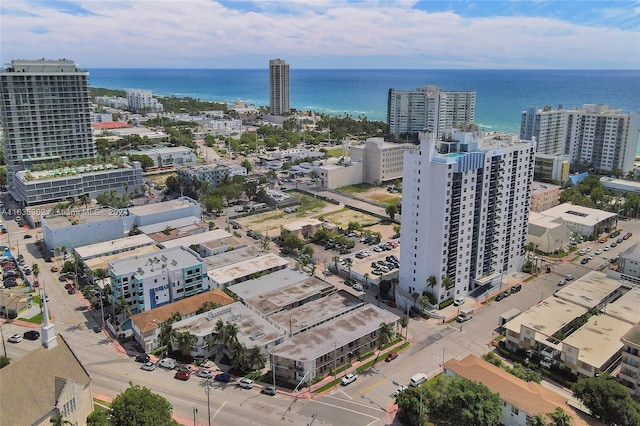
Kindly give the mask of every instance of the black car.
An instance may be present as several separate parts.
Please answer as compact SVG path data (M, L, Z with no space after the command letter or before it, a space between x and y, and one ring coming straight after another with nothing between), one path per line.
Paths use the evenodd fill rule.
M214 375L214 380L217 381L221 382L228 383L231 381L231 376L227 373L220 373L215 376Z
M40 338L40 334L38 331L34 330L31 330L24 332L23 337L24 339L31 340L36 340Z
M139 354L135 357L135 361L137 362L144 363L150 362L150 357L148 354L144 353L140 354Z
M522 289L522 285L520 284L516 284L510 289L511 293L515 293L520 291Z
M583 258L580 263L583 264L583 265L588 263L589 261L589 259L587 258Z
M499 293L495 298L495 301L502 301L500 300L504 299L504 295L503 293Z

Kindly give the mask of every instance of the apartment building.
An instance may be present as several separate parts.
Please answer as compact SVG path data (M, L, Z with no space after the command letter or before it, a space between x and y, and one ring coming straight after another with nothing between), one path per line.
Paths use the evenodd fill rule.
M290 85L289 78L289 65L284 60L278 59L269 60L270 103L270 113L273 115L282 115L290 112L290 102L289 89Z
M231 179L234 175L247 176L247 169L241 166L233 167L220 164L215 165L194 165L179 167L177 169L178 176L188 180L197 180L206 182L212 187L217 187L227 179Z
M618 109L613 109L605 105L585 104L580 108L566 110L560 105L556 111L547 106L537 111L533 106L522 113L520 134L522 139L531 140L535 139L537 153L553 155L568 155L573 167L586 163L592 166L596 173L607 174L617 169L626 174L633 170L633 165L640 126L640 113L625 113Z
M95 144L92 137L90 105L88 82L89 72L78 68L72 60L13 60L0 73L0 91L2 98L0 105L3 133L3 150L7 167L7 176L9 187L13 187L14 173L23 170L33 170L37 165L55 162L62 160L90 159L96 156Z
M560 200L561 186L533 181L531 187L532 191L531 200L531 211L540 212L547 210L560 204Z
M385 142L383 138L379 137L374 138L368 138L363 144L350 147L352 162L363 162L363 182L378 184L398 179L402 179L404 151L416 148L415 144Z
M152 92L148 90L131 89L126 91L126 95L128 110L136 113L142 111L155 112L159 112L163 111L163 105L155 98L153 96Z
M443 91L438 86L421 86L415 90L403 90L389 89L388 98L387 122L389 127L389 134L396 140L415 141L418 133L425 129L441 137L446 129L457 128L467 124L473 124L475 119L475 103L476 93L471 91Z
M640 397L640 324L635 324L621 339L623 345L620 368L620 372L617 376L621 383L628 387L631 391L632 395L637 398Z
M190 249L182 246L147 254L120 259L109 263L109 271L114 301L124 298L133 314L151 309L200 293L209 289L209 281L206 276L202 258Z
M502 135L449 131L437 146L433 133L421 133L420 149L405 151L402 208L402 232L400 250L400 291L409 300L412 293L431 292L439 301L467 295L471 290L506 273L519 271L523 263L523 254L526 241L531 192L533 151L532 143L518 140L514 135ZM445 275L450 281L448 288L441 285ZM429 277L435 277L437 284L432 286Z

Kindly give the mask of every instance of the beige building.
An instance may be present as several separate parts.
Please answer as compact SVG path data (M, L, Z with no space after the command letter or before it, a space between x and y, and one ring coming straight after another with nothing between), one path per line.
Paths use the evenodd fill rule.
M537 152L534 156L534 180L542 182L565 182L569 176L570 166L569 156L546 154Z
M0 370L0 422L3 426L24 425L50 426L53 418L62 415L64 420L74 425L86 424L86 418L93 410L91 378L62 336L54 336L58 343L49 342L49 348L42 347L28 353Z
M222 306L232 303L234 299L219 289L213 289L213 290L186 298L160 307L139 313L131 316L133 336L147 353L159 347L159 337L162 325L176 313L180 314L180 319L185 319L195 315L197 311L206 303L213 303Z
M575 410L568 404L566 398L534 382L527 382L518 378L502 369L487 362L472 354L461 360L451 359L444 363L444 374L463 377L469 380L481 383L488 387L491 392L499 394L503 402L502 416L500 424L507 426L525 426L530 425L534 417L539 414L545 416L546 421L551 421L547 415L559 407L571 417L573 426L581 426L590 424Z
M564 203L541 212L541 214L554 218L562 218L571 231L588 238L594 238L599 234L605 231L609 227L614 226L617 221L617 217L616 213L570 204L572 203Z
M536 212L541 212L556 206L560 204L561 186L533 181L531 187L531 211Z
M314 170L318 177L320 187L327 189L335 189L344 186L358 184L363 182L363 163L359 162L349 162L343 165L333 164L328 164L314 167Z
M350 147L351 151L351 162L363 162L363 182L377 184L402 178L404 152L408 150L417 148L415 144L385 142L383 138L379 137L369 138L362 144Z
M533 244L536 250L546 253L551 253L564 247L570 242L570 231L562 218L558 217L553 217L547 216L531 211L529 215L529 224L527 238L527 244Z
M313 236L318 230L323 229L335 229L335 225L330 224L316 219L311 218L302 219L282 225L282 230L288 231L296 236L301 239L307 239Z

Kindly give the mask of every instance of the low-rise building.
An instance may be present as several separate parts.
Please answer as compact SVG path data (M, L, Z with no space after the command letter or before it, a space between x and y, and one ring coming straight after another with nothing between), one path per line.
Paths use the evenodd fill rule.
M127 155L146 155L153 160L153 167L163 167L189 165L189 164L196 163L197 157L191 148L180 146L175 147L162 147L138 150L127 151Z
M548 415L559 407L571 417L573 426L585 426L590 424L582 416L568 404L566 398L535 382L527 382L518 378L502 369L487 362L472 353L461 360L451 359L444 363L444 375L459 376L472 381L481 383L488 387L491 392L499 394L504 404L502 410L502 417L499 423L506 426L526 426L532 424L533 418L538 415L542 415L547 420L551 420Z
M235 294L249 306L264 316L269 316L278 312L286 311L337 291L333 285L299 270L283 269L261 277L230 286L228 289Z
M76 247L74 247L74 255L83 262L88 260L105 256L110 256L125 253L140 248L155 245L155 241L144 234L139 234L137 235L129 236L108 241L92 244Z
M621 337L621 341L623 345L619 375L617 376L621 383L628 387L631 391L632 395L637 398L640 397L640 324L636 324Z
M248 349L258 346L265 355L268 347L281 343L286 333L240 302L236 302L231 304L178 321L172 324L173 331L177 334L188 332L197 339L191 347L190 354L194 357L202 357L207 358L216 356L218 351L224 352L227 356L232 357L232 353L227 348L209 344L212 340L216 342L217 324L234 324L237 328L237 341ZM173 350L179 350L179 343L173 338L171 345Z
M398 316L388 311L372 305L366 305L360 308L328 321L300 334L295 335L283 343L271 348L270 353L273 358L273 366L277 380L283 380L291 384L308 383L319 377L323 377L333 369L350 363L354 359L361 355L374 350L380 346L381 324L389 324L395 332L399 320Z
M531 186L531 212L541 212L547 210L560 204L561 185L556 185L534 181Z
M402 179L403 167L403 159L405 151L418 148L415 144L407 143L395 143L385 142L383 137L373 137L366 139L361 145L355 145L350 147L351 155L351 161L363 163L363 181L367 183L377 184L398 179Z
M547 216L531 211L529 215L529 224L527 236L527 244L533 244L536 250L546 253L553 253L554 251L562 249L568 245L571 237L569 228L561 217L555 217Z
M318 178L318 186L325 189L335 189L343 186L359 184L363 182L364 164L361 162L355 162L351 161L343 164L328 164L316 166L314 170Z
M186 180L199 180L207 183L212 187L217 187L226 180L236 175L247 176L247 168L238 166L232 167L227 165L219 164L211 165L207 164L207 165L188 166L178 167L177 172L178 176Z
M640 182L629 180L621 179L610 177L600 177L600 182L605 189L627 193L631 193L640 194Z
M147 353L160 347L160 334L163 324L177 313L180 315L179 321L194 316L202 307L209 304L214 304L220 307L233 303L234 299L219 289L214 289L184 299L136 314L131 316L133 336L136 340Z
M570 165L570 157L565 155L557 155L540 153L536 153L534 156L534 179L537 181L551 183L562 183L566 181L569 175Z
M287 260L274 254L269 253L264 255L256 257L211 270L206 271L212 287L225 288L234 284L242 282L252 278L257 274L266 274L286 268L289 264Z
M122 194L126 191L141 191L143 182L141 164L135 161L130 164L119 166L111 164L93 165L70 168L62 168L53 170L37 171L21 170L14 175L14 186L11 190L11 194L18 203L29 206L63 200L73 197L79 197L83 195L88 195L93 198L102 193L112 191Z
M184 237L177 238L160 242L160 246L164 248L170 248L182 246L188 247L201 244L212 241L217 241L226 238L231 237L230 233L222 229L216 229L214 230L207 231L200 233L191 235Z
M602 310L618 299L626 291L622 286L621 282L606 276L604 273L597 271L590 271L590 272L568 285L554 292L555 297L585 308L590 309Z
M182 218L191 217L201 218L201 214L200 205L197 200L184 196L182 196L176 199L166 201L159 203L155 203L132 207L128 209L129 213L134 219L132 224L141 227L148 225L177 220Z
M636 243L624 251L620 253L617 271L621 274L621 278L636 284L640 284L640 244Z
M203 259L189 248L177 247L146 255L125 258L109 263L109 272L114 301L124 298L133 314L155 308L209 290L209 281L204 271Z
M307 239L312 237L318 230L323 229L330 229L326 227L332 226L332 225L314 218L306 218L287 223L282 226L282 230L286 231L292 234L301 239Z
M570 204L572 203L564 203L550 209L540 212L542 215L554 218L558 217L562 218L571 231L588 238L594 239L600 233L615 225L618 214L601 210Z

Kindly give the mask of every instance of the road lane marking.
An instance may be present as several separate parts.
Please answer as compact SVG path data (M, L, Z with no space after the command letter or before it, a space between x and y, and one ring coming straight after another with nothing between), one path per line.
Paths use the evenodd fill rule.
M227 402L228 401L224 401L222 404L216 411L211 418L211 420L213 420L226 404Z
M347 408L337 405L319 401L317 400L310 400L310 402L316 403L343 410L346 411L356 414L371 418L371 419L375 419L376 421L380 420L380 419L374 416L364 413ZM358 405L362 405L364 404L360 404Z
M363 390L362 391L355 394L356 397L361 396L362 396L372 390L379 386L383 383L387 381L391 382L392 380L384 377L383 378L374 383Z

